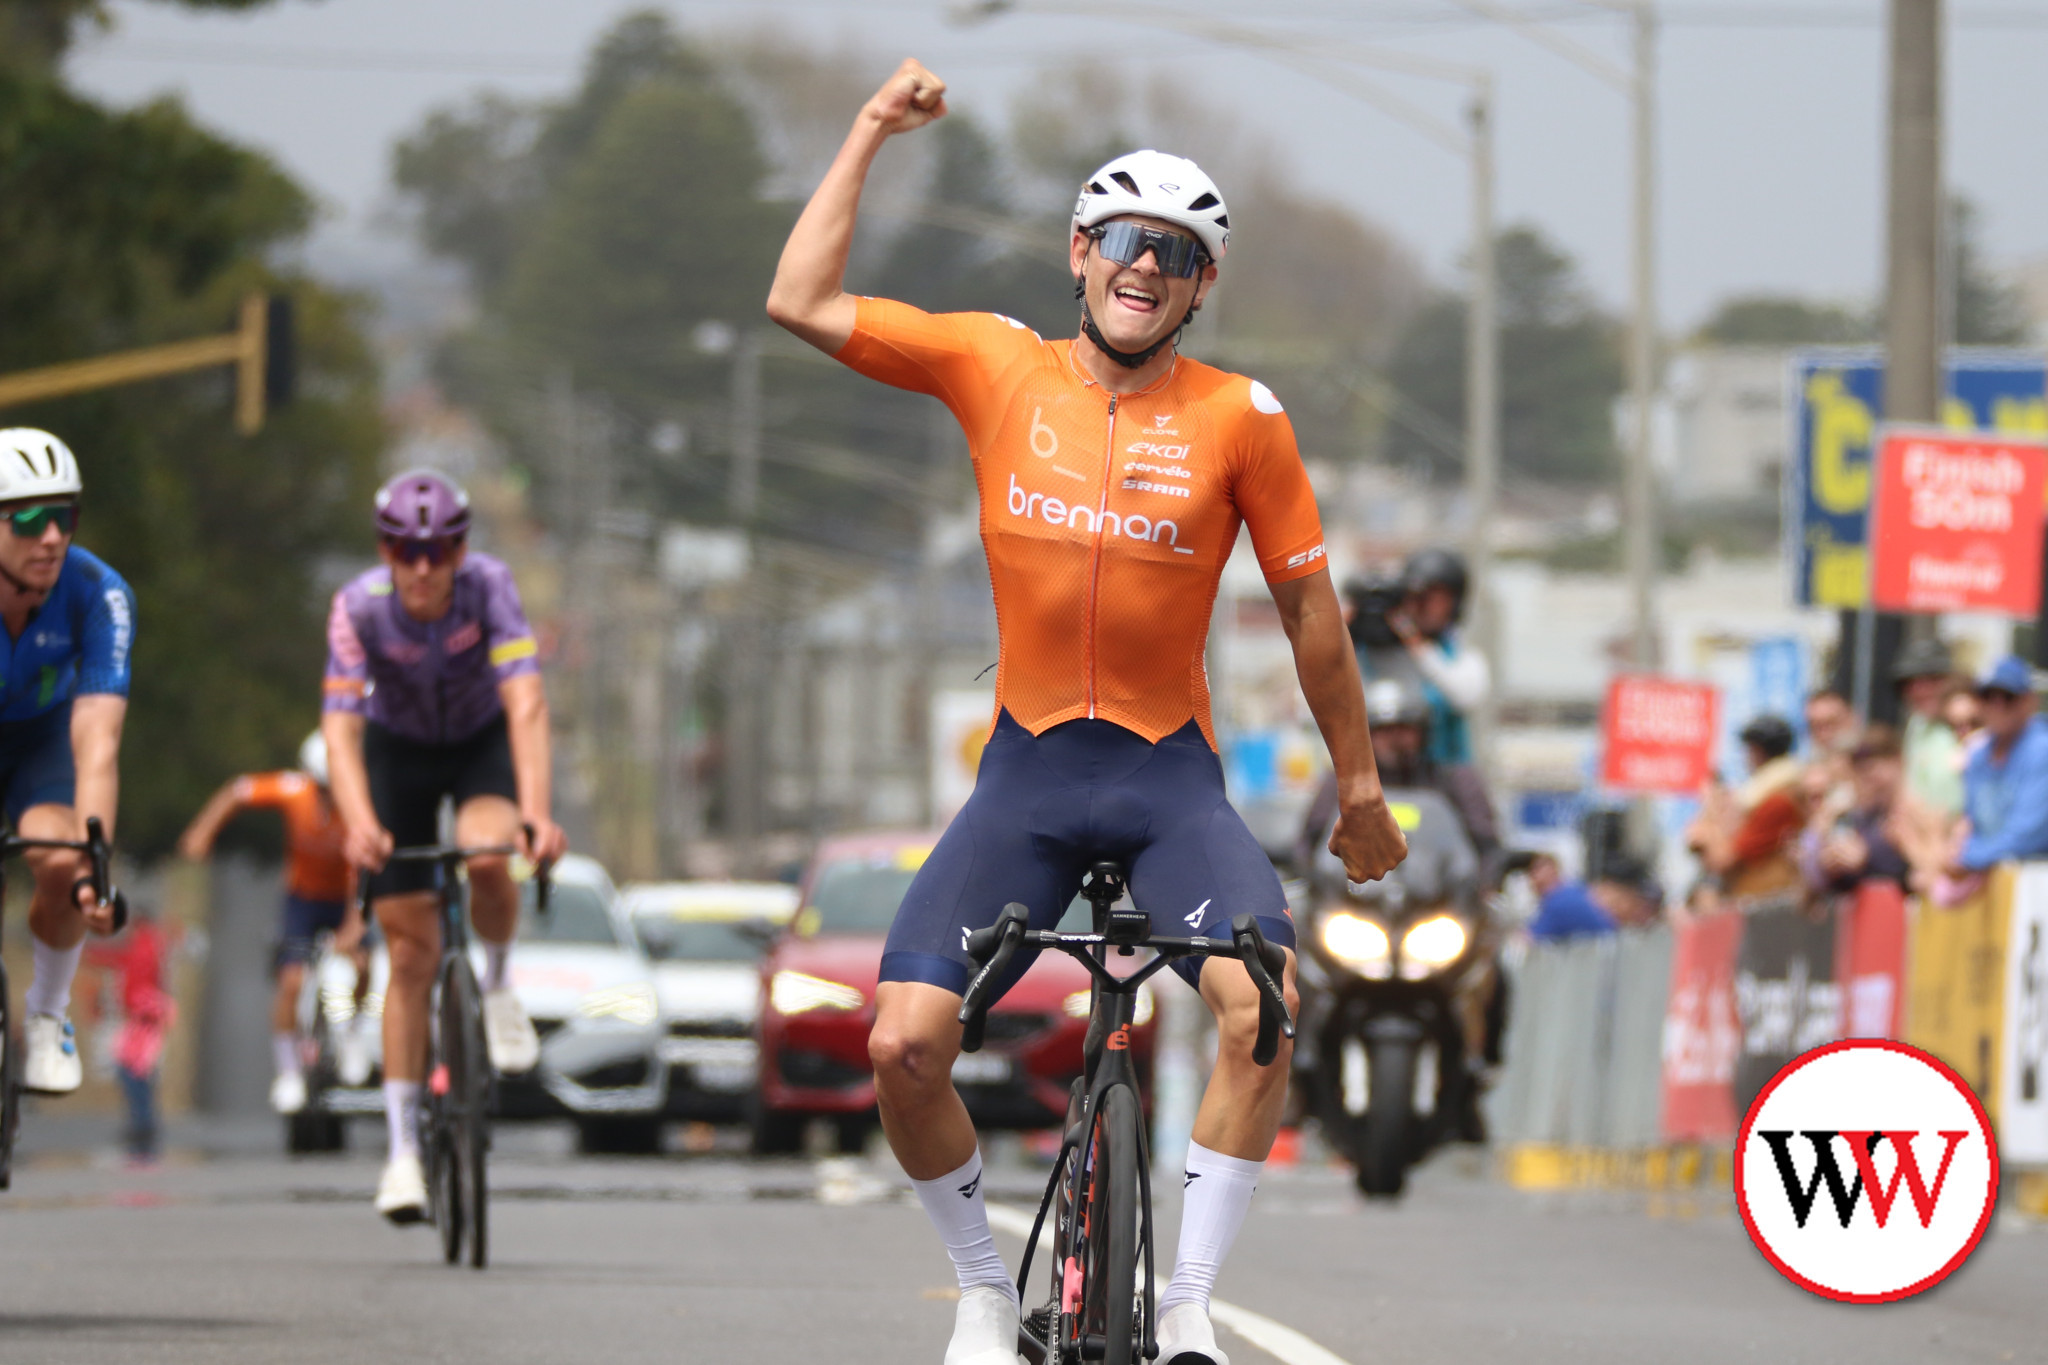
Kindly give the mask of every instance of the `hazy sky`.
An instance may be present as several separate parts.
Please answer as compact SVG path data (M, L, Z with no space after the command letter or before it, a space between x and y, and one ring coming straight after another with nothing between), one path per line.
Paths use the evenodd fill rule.
M1666 0L1660 55L1659 285L1666 328L1689 326L1729 293L1769 289L1864 301L1875 291L1882 247L1884 0ZM116 30L82 45L70 67L82 87L119 103L177 90L207 122L273 152L330 204L332 236L359 235L385 191L389 145L428 110L486 85L528 96L566 91L593 36L633 4L610 0L287 0L250 16L208 15L121 0ZM1271 61L1114 17L1144 11L1144 3L1066 4L1092 17L1019 14L965 29L945 22L942 0L699 0L666 7L688 26L722 26L771 18L829 45L853 40L885 60L915 53L949 80L957 104L999 121L1018 85L1059 55L1086 53L1146 75L1162 68L1279 140L1305 179L1388 227L1448 279L1468 233L1465 165L1388 117ZM1628 275L1628 105L1618 92L1524 37L1473 18L1453 0L1171 0L1171 11L1232 18L1299 35L1381 44L1493 69L1499 85L1500 217L1535 221L1579 256L1595 289L1611 303L1625 299ZM2048 259L2048 79L2048 3L1950 0L1949 182L1981 205L1992 259L2007 266ZM1626 54L1621 22L1578 0L1519 0L1575 39L1618 60ZM1461 106L1457 88L1388 78L1389 87L1450 119Z

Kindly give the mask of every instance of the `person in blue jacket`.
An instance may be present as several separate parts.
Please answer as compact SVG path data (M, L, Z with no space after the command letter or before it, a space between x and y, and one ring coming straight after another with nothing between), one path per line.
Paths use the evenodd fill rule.
M2048 856L2048 721L2038 715L2032 670L2023 659L2007 655L1979 680L1977 689L1988 739L1972 752L1964 768L1964 812L1967 832L1949 870L1954 875L1982 872L2000 862Z

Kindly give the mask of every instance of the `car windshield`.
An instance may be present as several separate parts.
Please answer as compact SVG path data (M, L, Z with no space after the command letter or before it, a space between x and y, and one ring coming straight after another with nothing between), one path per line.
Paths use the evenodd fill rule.
M849 860L832 864L822 870L812 891L810 905L816 912L819 931L839 933L886 933L917 870L916 863L922 860L889 855L880 858Z
M740 920L681 919L650 913L635 919L635 928L648 955L657 961L750 962L761 957L764 946L761 938L747 931L748 922Z
M522 885L519 940L526 943L539 942L568 943L620 946L605 896L595 886L577 882L559 882L552 887L548 913L537 914L535 884L529 881Z

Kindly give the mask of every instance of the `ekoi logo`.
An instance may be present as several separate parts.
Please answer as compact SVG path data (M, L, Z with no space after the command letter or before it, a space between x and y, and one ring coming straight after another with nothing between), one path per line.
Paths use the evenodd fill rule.
M1999 1158L1987 1116L1973 1092L1950 1068L1918 1049L1887 1040L1855 1039L1818 1047L1786 1066L1760 1093L1742 1124L1733 1179L1737 1204L1753 1242L1774 1267L1805 1289L1842 1302L1875 1303L1903 1299L1937 1284L1962 1264L1981 1239L1996 1205Z

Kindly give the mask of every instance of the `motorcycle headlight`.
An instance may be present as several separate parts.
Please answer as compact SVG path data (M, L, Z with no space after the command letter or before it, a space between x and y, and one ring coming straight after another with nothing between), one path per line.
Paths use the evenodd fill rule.
M777 1012L784 1015L795 1015L822 1009L849 1011L861 1009L866 999L859 989L831 980L792 970L781 970L774 975L770 984L770 1003Z
M577 1014L594 1019L614 1019L635 1027L644 1027L654 1023L658 1015L658 1003L653 986L644 983L629 983L592 992L577 1003Z
M1369 977L1384 978L1392 972L1392 946L1385 929L1375 919L1341 911L1324 916L1319 930L1323 946L1332 958Z
M1468 939L1465 927L1456 917L1448 914L1436 914L1420 921L1407 930L1401 942L1402 975L1414 979L1448 966L1464 953Z

